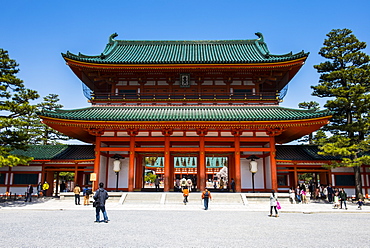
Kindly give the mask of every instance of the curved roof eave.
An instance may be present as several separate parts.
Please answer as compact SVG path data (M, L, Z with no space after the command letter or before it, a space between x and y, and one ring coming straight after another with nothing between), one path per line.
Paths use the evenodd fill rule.
M82 62L101 64L213 64L228 64L243 63L247 64L284 62L307 57L309 53L301 52L294 54L292 52L282 55L274 55L270 53L261 33L256 33L259 39L243 40L220 40L186 41L145 41L115 40L116 34L111 35L109 41L104 50L100 55L90 56L79 53L78 55L68 52L62 55L64 58Z

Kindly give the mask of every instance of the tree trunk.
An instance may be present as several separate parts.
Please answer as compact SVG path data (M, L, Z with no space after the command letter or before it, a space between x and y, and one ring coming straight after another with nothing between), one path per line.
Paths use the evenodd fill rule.
M357 201L360 197L363 197L362 191L362 187L361 172L361 166L356 166L352 168L354 169L355 182L355 191Z

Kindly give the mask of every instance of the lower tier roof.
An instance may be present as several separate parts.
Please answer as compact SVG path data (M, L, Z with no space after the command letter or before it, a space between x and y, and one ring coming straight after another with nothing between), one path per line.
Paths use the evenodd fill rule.
M330 112L326 110L317 111L298 109L292 109L276 106L235 105L206 105L208 106L170 105L161 106L159 105L148 105L144 106L140 105L122 106L99 105L86 108L71 110L44 111L39 113L41 117L45 117L61 119L74 120L99 121L269 121L292 120L310 119L328 116L330 116Z
M104 105L96 106L81 109L69 110L44 111L39 114L44 123L61 132L67 135L89 143L95 142L95 138L90 134L88 129L111 130L116 130L124 131L128 129L147 130L160 130L164 128L168 129L187 130L203 128L216 130L217 129L230 130L235 128L245 130L259 130L278 129L282 131L278 134L275 134L277 143L285 143L297 139L318 129L322 126L326 124L331 116L328 110L317 111L298 109L292 109L275 106L239 105L198 105L194 106L184 105L130 105L118 106Z
M50 160L54 161L63 160L82 160L95 159L94 145L31 145L29 149L25 151L17 150L12 153L19 155L31 156L35 160ZM325 161L340 159L332 156L323 156L318 154L319 150L317 146L303 145L276 145L276 160L308 161L327 160Z

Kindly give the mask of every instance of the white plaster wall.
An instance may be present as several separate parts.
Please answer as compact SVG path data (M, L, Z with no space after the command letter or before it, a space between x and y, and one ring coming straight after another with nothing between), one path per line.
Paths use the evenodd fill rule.
M241 166L241 188L244 189L252 189L253 185L252 184L252 174L249 170L249 164L250 160L247 160L243 158L240 162ZM262 189L264 188L264 179L263 174L264 176L264 170L262 164L262 160L256 160L257 164L258 172L255 174L254 179L254 186L255 190Z
M129 159L127 158L125 159L121 159L121 169L118 176L118 188L127 188L128 186L128 175ZM114 159L109 159L108 172L108 182L107 187L110 188L114 188L116 187L116 183L117 177L114 171L113 170L113 163Z
M3 167L0 167L0 171L9 171L9 167L7 166Z
M106 164L107 158L103 156L100 156L100 165L99 178L99 182L95 182L98 184L101 182L103 182L106 186L106 180L105 182L106 174Z
M25 187L10 187L9 192L11 192L13 194L15 193L19 195L25 195L25 193L27 189L27 187L28 185L23 186ZM34 193L35 191L35 186L34 188Z
M6 192L6 187L0 187L0 194L5 194Z
M353 173L354 172L353 168L343 167L337 167L339 168L334 168L333 167L332 172L349 172Z
M12 171L42 171L42 166L16 166L12 168Z

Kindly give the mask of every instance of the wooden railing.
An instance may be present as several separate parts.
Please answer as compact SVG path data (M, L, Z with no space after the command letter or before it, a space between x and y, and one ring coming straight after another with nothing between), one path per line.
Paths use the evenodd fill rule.
M275 92L265 92L256 94L250 93L236 93L232 94L222 93L217 94L203 93L188 93L184 94L176 93L139 93L141 94L134 93L118 94L96 93L92 94L92 99L97 101L112 100L118 101L121 100L125 101L140 100L180 100L198 100L202 101L213 100L271 100L279 100L279 95Z

